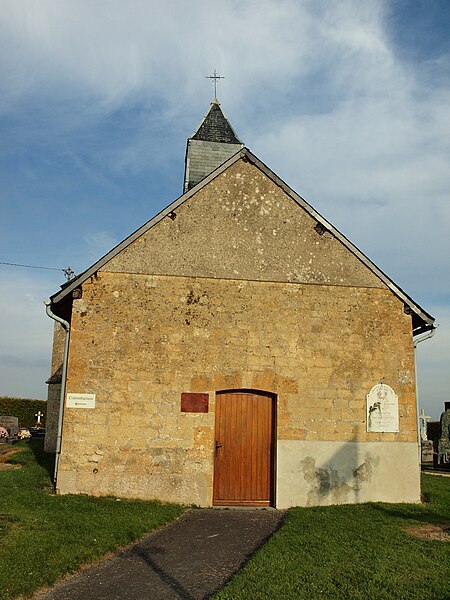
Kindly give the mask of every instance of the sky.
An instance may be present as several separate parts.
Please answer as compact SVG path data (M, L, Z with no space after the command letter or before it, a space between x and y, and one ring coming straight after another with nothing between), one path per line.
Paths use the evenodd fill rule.
M417 346L418 405L436 420L450 396L450 15L449 0L225 0L219 3L203 0L96 0L0 0L0 261L48 268L37 269L0 265L0 394L45 399L49 373L53 322L45 315L43 302L64 283L64 267L80 273L182 193L186 141L200 123L215 93L208 77L215 70L225 78L218 83L218 99L237 134L244 144L336 227L439 323L435 336Z

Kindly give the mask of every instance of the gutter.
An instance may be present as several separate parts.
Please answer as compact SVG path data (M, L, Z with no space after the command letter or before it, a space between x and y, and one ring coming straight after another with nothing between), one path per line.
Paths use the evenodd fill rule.
M437 325L433 325L432 329L421 337L415 340L414 343L414 349L416 349L416 348L419 343L431 338L435 335L435 332L439 324L435 324Z
M420 427L419 404L419 390L418 381L417 358L416 353L417 345L422 342L432 338L435 334L437 328L440 324L435 324L437 325L433 325L432 329L420 337L413 341L414 355L414 366L415 380L416 402L416 409L417 431L418 455L419 469L421 465L421 437L420 433L421 427Z
M65 331L65 337L63 358L61 386L57 430L56 449L54 475L53 480L56 490L56 485L60 454L61 452L62 429L66 383L66 379L68 358L70 333L70 325L69 323L52 312L52 303L49 299L43 302L46 306L46 313L48 316L62 325Z

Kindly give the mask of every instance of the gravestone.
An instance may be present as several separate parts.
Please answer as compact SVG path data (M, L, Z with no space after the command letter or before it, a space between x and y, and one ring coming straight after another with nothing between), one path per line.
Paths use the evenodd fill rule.
M0 415L0 427L4 427L8 431L9 437L9 442L17 439L19 428L18 418L13 416Z
M442 413L440 421L440 437L438 443L438 463L443 464L450 462L450 409L447 409Z
M432 440L428 440L427 429L427 423L431 420L430 416L425 415L424 410L422 409L419 417L420 421L420 429L421 451L421 462L424 463L433 462L433 444Z

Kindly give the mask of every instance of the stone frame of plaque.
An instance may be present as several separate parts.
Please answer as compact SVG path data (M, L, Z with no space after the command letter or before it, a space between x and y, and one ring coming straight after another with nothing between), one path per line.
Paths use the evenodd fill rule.
M399 433L399 422L398 397L390 386L382 382L372 387L366 398L366 428L367 432L390 433Z

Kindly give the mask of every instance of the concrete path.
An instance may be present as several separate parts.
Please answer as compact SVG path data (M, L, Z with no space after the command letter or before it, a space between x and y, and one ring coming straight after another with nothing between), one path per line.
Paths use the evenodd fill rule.
M188 511L178 520L151 534L121 553L77 574L55 587L49 593L37 596L43 600L166 600L176 599L195 600L205 599L223 586L247 561L257 548L263 544L282 523L284 513L273 510L231 510L201 509Z

